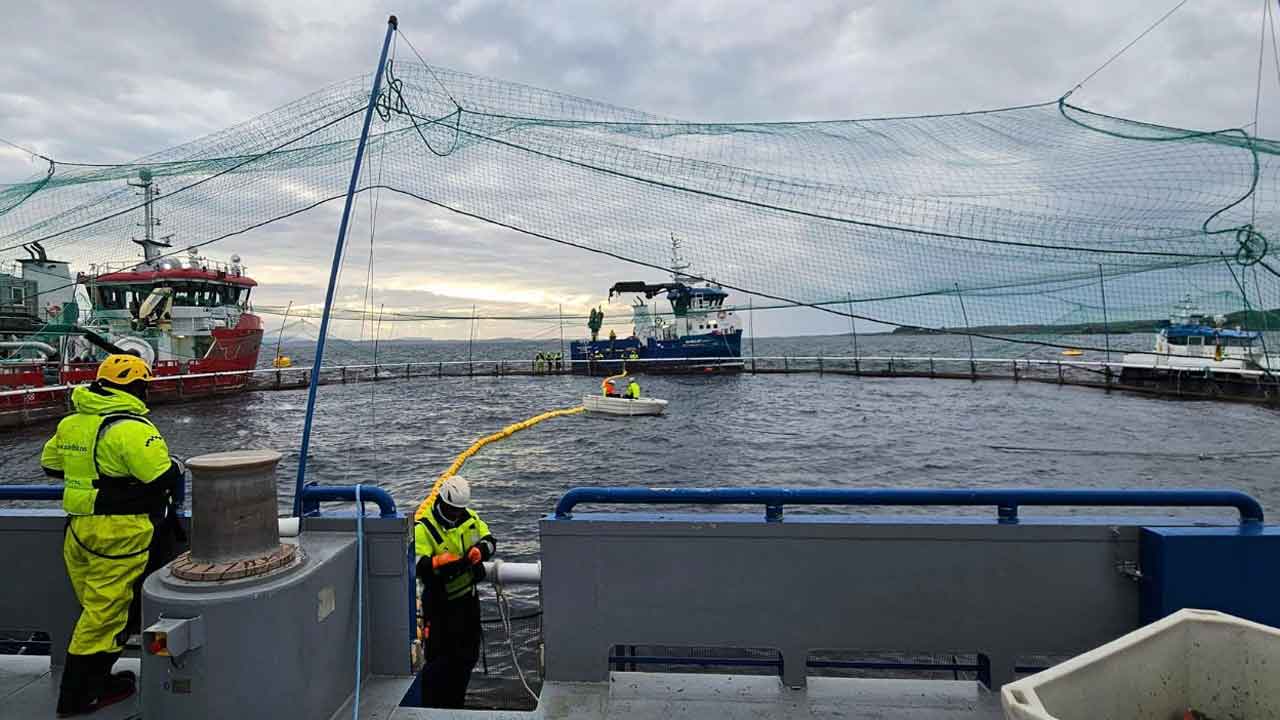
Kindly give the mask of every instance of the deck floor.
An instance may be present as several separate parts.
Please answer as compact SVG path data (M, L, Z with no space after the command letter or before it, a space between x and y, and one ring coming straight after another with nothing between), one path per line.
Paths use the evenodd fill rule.
M762 720L801 718L863 718L874 720L998 720L1003 717L998 696L972 682L960 681L811 678L804 690L785 689L776 677L754 676L614 672L608 684L549 683L544 686L538 707L532 711L453 711L398 707L411 678L371 677L364 684L359 717L366 720ZM0 720L53 717L59 676L50 670L47 656L0 656ZM131 720L139 717L137 697L91 715L96 720ZM124 658L116 668L138 670L139 660ZM350 717L349 706L336 711L334 718Z
M5 655L0 657L0 720L51 718L55 717L58 687L60 682L60 667L56 672L51 670L48 656ZM124 720L138 717L138 699L136 695L130 699L99 711L89 716L96 720ZM135 658L123 658L115 665L115 670L131 670L139 673L140 661Z
M614 672L609 683L593 684L549 683L543 686L538 708L532 711L454 711L396 707L407 683L375 678L361 704L360 718L367 720L777 720L796 718L864 718L870 720L999 720L1003 717L998 694L992 693L973 682L960 681L809 678L807 688L800 690L785 689L777 677L759 676Z

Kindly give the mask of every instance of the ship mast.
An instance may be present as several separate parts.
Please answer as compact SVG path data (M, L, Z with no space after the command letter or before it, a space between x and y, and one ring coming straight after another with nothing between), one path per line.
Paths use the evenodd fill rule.
M163 254L162 249L172 248L167 236L158 240L155 237L154 229L160 225L160 219L154 216L153 203L159 195L159 188L154 184L150 170L143 168L139 171L138 182L128 181L129 186L140 188L144 201L145 220L142 226L144 230L144 236L142 240L133 237L132 241L143 247L145 263L151 263L157 259Z
M690 264L682 258L680 251L682 246L682 241L672 233L671 238L672 255L671 266L672 272L671 277L674 282L682 282L692 279L684 272L690 268Z

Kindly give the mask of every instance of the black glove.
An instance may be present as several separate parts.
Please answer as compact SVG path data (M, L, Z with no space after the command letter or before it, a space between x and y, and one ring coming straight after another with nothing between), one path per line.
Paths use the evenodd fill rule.
M485 567L483 563L478 563L470 568L474 582L477 583L484 581L487 575Z

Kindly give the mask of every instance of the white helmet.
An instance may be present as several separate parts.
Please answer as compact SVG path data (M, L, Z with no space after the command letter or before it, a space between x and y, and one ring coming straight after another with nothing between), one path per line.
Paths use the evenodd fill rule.
M440 499L448 505L459 508L464 508L469 505L471 498L471 492L469 482L461 476L455 475L448 478L441 487L439 494Z

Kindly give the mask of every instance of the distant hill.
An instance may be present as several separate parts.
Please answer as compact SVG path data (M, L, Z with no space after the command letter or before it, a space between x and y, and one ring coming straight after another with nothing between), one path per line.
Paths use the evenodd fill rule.
M1059 335L1094 335L1107 333L1114 334L1153 333L1170 324L1168 319L1112 322L1105 326L1100 322L1048 325L990 325L969 327L968 332L990 335L1048 334ZM1237 311L1226 315L1226 326L1252 330L1275 329L1280 330L1280 308L1266 311ZM892 334L930 334L947 333L948 329L936 330L917 328L896 328ZM954 332L965 332L965 328L950 328Z

